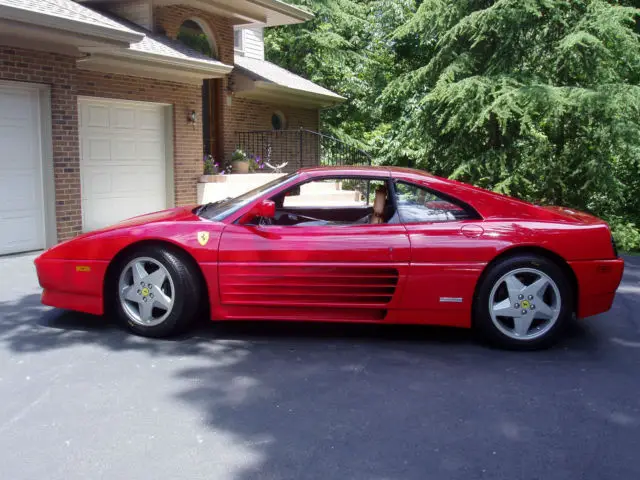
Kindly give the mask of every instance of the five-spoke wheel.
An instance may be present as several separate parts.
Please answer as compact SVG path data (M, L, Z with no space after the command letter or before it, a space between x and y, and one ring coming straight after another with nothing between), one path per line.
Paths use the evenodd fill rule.
M491 267L479 284L474 304L474 325L486 339L497 345L510 348L539 348L551 345L557 338L572 312L572 290L566 275L562 268L548 258L531 255L521 255L503 259Z
M184 329L193 319L199 305L201 285L195 265L186 255L161 247L144 247L122 258L114 268L117 275L113 277L112 290L115 294L116 308L120 318L137 334L154 337L163 337L175 334Z
M559 316L561 303L561 297L556 283L545 273L535 268L520 268L511 271L502 276L493 286L490 296L490 312L493 323L504 334L515 339L532 339L542 335L553 327Z
M120 275L118 291L121 305L132 321L143 326L151 326L160 324L170 314L173 307L173 298L175 294L175 288L171 276L166 268L158 261L149 257L142 257L134 259L125 266Z

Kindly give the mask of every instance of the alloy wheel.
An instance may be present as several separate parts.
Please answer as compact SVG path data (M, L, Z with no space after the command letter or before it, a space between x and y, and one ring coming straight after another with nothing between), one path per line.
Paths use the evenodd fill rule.
M147 327L161 324L171 313L174 303L175 290L173 281L169 272L159 261L149 257L140 257L132 260L123 269L119 279L118 287L119 301L128 318L136 324Z
M535 268L518 268L503 275L494 285L489 296L489 310L492 322L499 331L510 338L523 341L532 340L546 334L556 323L560 315L562 300L558 286L549 275Z

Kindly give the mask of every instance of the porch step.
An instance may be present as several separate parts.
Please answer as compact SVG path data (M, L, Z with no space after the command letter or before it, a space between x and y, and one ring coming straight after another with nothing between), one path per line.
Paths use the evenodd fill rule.
M300 186L301 194L311 194L330 193L335 192L341 190L342 182L312 182Z

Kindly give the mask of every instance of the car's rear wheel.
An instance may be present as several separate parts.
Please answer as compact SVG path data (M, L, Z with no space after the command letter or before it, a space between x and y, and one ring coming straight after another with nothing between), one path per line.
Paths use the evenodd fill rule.
M200 287L198 278L185 259L173 252L161 247L147 247L130 254L120 262L114 283L117 314L124 323L136 334L152 337L167 337L183 331L192 321L197 310Z
M549 347L558 341L573 312L573 293L571 283L562 269L555 263L547 258L534 255L518 255L501 260L492 266L479 285L474 304L474 327L489 342L497 346L512 349L535 349Z

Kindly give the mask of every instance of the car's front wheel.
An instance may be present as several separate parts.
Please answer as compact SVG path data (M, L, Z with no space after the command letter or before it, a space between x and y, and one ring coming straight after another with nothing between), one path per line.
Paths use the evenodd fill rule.
M192 321L197 310L200 287L197 277L184 259L167 249L159 247L148 247L129 255L120 262L115 280L117 314L130 330L139 335L151 337L167 337L183 331Z
M497 346L513 349L532 349L549 347L557 341L573 313L573 293L570 281L562 269L554 262L544 257L533 255L518 255L498 261L487 273L478 288L474 304L474 326L485 339Z

